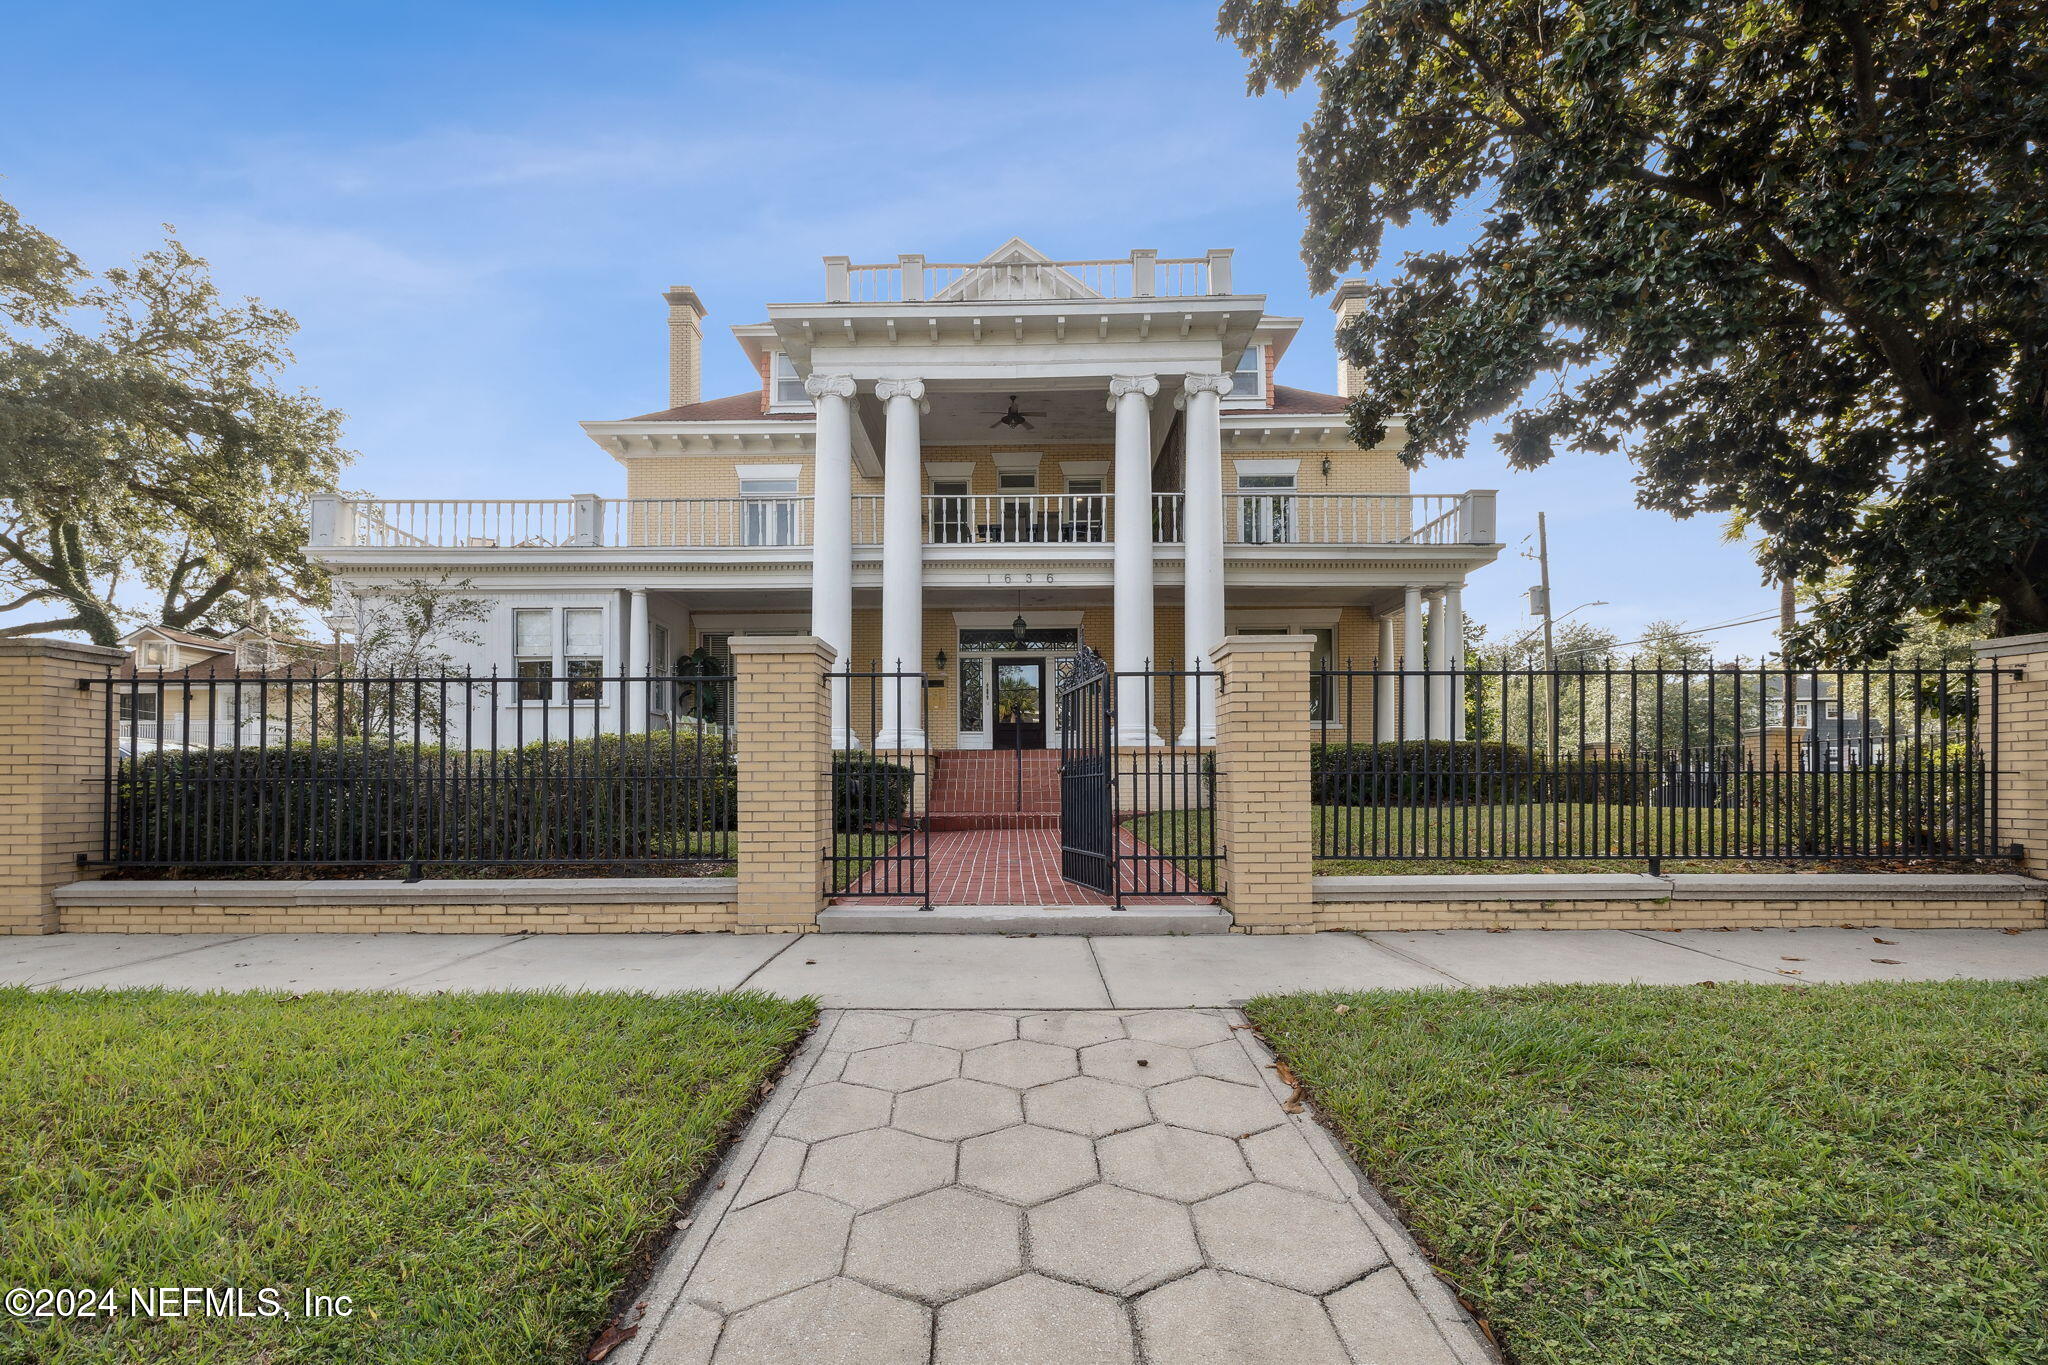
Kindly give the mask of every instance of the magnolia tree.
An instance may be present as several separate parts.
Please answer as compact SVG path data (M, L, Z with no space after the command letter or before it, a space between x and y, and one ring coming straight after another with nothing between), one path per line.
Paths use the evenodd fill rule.
M1562 448L1632 455L1642 504L1676 513L1746 514L1768 578L1830 587L1786 642L1794 659L1879 657L1899 644L1916 613L1957 624L1990 607L2000 633L2048 631L2048 142L2048 6L1758 0L1225 0L1219 26L1248 55L1252 90L1312 84L1319 100L1300 141L1305 257L1316 287L1379 265L1384 228L1419 218L1477 224L1464 245L1408 256L1376 283L1339 344L1363 377L1350 422L1362 445L1403 421L1410 464L1460 454L1476 424L1499 418L1508 461L1534 468Z

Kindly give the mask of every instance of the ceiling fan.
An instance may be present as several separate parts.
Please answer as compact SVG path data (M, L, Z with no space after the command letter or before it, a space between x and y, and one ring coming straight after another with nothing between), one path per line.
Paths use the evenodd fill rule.
M1048 415L1042 410L1020 411L1017 405L1017 395L1010 395L1007 411L991 424L991 429L1002 426L1019 427L1029 430L1035 429L1034 424L1027 420L1028 417Z

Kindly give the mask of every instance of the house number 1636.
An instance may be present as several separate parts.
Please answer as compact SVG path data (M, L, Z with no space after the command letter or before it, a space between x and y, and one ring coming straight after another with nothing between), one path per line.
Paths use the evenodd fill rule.
M996 583L1009 584L1017 582L1028 583L1043 583L1050 584L1056 582L1056 575L1052 573L1039 574L1034 572L1020 573L1004 573L1000 575L989 573L985 575L986 581L992 584Z

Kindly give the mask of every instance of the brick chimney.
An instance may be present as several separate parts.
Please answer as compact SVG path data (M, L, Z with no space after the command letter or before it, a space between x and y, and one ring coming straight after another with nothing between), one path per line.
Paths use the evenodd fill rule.
M1333 297L1332 306L1336 314L1336 325L1340 328L1363 310L1368 286L1366 280L1350 279L1340 283ZM1359 372L1340 354L1337 360L1337 391L1342 397L1350 398L1358 396L1360 385Z
M702 399L702 319L707 312L695 289L687 285L672 287L663 294L669 306L669 405L679 407L697 403Z

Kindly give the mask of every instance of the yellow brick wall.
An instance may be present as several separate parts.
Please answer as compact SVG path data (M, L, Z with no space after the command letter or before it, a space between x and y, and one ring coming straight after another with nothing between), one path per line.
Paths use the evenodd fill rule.
M2019 677L2002 676L1997 683L1998 713L1997 836L2001 842L2019 845L2023 870L2032 876L2048 877L2048 634L1980 642L1978 666L2019 671Z
M102 682L124 658L121 650L32 638L0 640L0 935L53 933L59 923L51 894L56 887L80 879L79 857L100 857L104 830L105 688L80 689L81 682Z
M1255 637L1229 636L1217 650L1222 689L1217 716L1215 818L1219 849L1225 854L1225 901L1239 930L1249 932L1302 932L1314 927L1309 787L1307 696L1311 642L1302 636Z
M2040 928L2048 925L2043 901L1867 900L1685 900L1660 902L1471 900L1417 901L1317 902L1311 928L1318 930L1377 931L1419 931L1461 929L1698 929L1795 927L1984 928ZM1702 978L1715 975L1713 963L1702 961Z
M675 902L569 904L558 905L493 903L424 905L340 903L329 905L214 905L183 903L173 908L139 905L73 905L62 908L61 925L64 932L157 933L623 933L732 932L737 926L734 900Z
M740 933L811 929L823 904L825 845L833 838L830 808L830 711L823 675L832 665L829 648L811 637L741 637L733 641L738 697L739 898L736 925Z
M1225 453L1225 491L1237 489L1238 461L1300 460L1296 491L1303 494L1410 493L1411 473L1398 459L1398 444L1389 444L1367 451L1349 445L1333 446L1319 450L1250 450ZM1331 472L1326 476L1320 470L1325 456L1331 460Z

